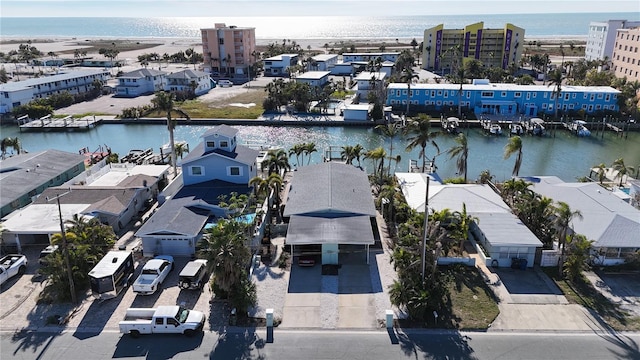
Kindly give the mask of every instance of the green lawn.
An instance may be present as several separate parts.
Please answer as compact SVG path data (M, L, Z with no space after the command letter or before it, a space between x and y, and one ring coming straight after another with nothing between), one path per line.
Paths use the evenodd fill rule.
M557 267L544 267L543 270L556 284L563 292L568 301L571 303L579 304L598 313L605 322L614 329L618 331L640 331L640 317L636 317L632 316L607 299L585 279L583 278L575 282L559 278Z
M193 118L204 118L245 119L257 119L264 111L262 104L267 94L261 89L259 90L250 90L246 92L227 99L207 102L196 100L186 101L178 106ZM256 105L248 108L236 106L230 106L231 103L248 104L252 103Z
M449 286L450 296L450 308L445 310L440 316L442 322L439 327L455 328L460 329L487 329L499 313L498 305L492 292L476 268L463 266L452 267L446 271L451 277Z

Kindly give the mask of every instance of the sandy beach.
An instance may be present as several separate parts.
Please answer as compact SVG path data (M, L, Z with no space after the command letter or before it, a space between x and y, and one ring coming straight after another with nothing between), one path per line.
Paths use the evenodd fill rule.
M121 43L125 42L139 45L140 49L125 51L121 51L118 57L122 59L130 59L135 60L138 56L146 53L171 54L191 48L198 52L202 52L201 38L44 38L2 37L0 44L0 52L7 53L12 50L17 50L20 44L31 40L31 45L36 47L40 51L46 54L53 52L57 55L66 54L71 57L76 49L94 49L95 51L87 51L87 55L98 54L91 43L96 41ZM324 44L328 44L330 48L338 49L344 44L354 44L359 48L368 48L377 49L380 43L384 43L387 51L406 48L413 38L392 39L386 38L365 40L361 39L354 40L346 39L292 39L304 50L312 49L312 51L325 52ZM553 44L568 43L572 42L577 44L584 43L586 36L582 37L571 36L573 37L526 37L525 44L534 41L552 45ZM259 47L274 43L281 43L283 39L257 39L255 44ZM420 42L421 38L416 37L416 41Z

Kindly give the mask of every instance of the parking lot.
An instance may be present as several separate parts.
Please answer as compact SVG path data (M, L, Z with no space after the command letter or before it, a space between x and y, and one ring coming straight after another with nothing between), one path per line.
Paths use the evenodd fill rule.
M104 301L96 300L88 293L79 299L80 303L76 308L72 308L70 304L38 304L38 297L44 286L44 282L32 281L38 267L37 259L40 249L33 247L25 250L29 259L27 271L23 276L14 278L3 285L0 294L0 302L2 309L0 316L2 330L36 329L47 327L47 319L56 315L65 318L67 327L76 328L97 334L104 329L118 329L118 323L123 319L127 308L134 307L154 307L162 305L182 305L188 308L204 312L207 316L207 323L204 330L219 330L228 325L228 316L230 311L224 302L217 301L210 302L213 296L207 286L203 291L193 290L181 290L178 285L178 275L190 258L175 258L175 267L163 284L161 290L152 295L145 296L137 295L129 288L122 292L118 297ZM142 268L144 260L136 263L136 278Z

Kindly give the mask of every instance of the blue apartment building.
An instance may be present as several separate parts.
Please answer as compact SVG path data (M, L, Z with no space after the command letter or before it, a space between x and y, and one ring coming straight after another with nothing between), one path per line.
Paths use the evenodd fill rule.
M441 110L453 107L457 108L459 100L462 104L463 111L473 111L478 118L484 115L489 117L496 116L508 119L516 116L531 117L554 113L554 105L558 108L559 112L571 112L583 110L587 115L602 111L620 111L617 103L619 91L611 87L605 86L578 86L562 85L560 97L556 101L554 91L556 86L536 85L521 85L506 83L491 84L486 80L474 80L474 84L463 84L460 95L460 84L411 84L410 89L411 93L407 94L407 83L390 83L387 88L387 105L399 110L406 109L407 100L414 110L429 109Z

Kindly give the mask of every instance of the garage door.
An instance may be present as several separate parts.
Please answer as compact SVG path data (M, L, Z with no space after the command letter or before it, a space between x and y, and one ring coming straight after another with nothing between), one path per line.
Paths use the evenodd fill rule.
M160 239L156 241L156 253L159 254L177 256L192 256L195 252L195 247L192 240L182 239Z

